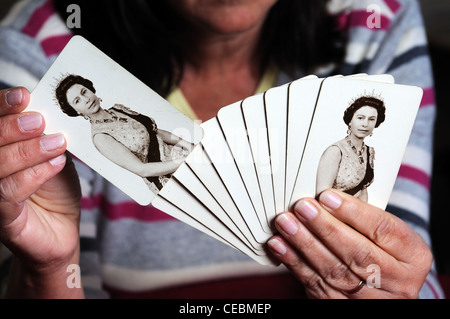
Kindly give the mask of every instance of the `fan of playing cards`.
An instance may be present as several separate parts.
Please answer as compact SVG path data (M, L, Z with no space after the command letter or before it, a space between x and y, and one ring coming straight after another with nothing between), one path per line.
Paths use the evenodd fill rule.
M315 197L325 186L344 190L378 207L385 208L394 184L422 96L421 88L395 84L391 75L357 75L322 78L308 76L223 107L214 118L199 125L186 117L154 92L81 37L74 36L33 92L30 109L44 113L47 122L46 133L63 132L68 142L69 151L142 205L151 204L170 215L243 252L261 264L274 264L265 249L265 243L274 234L273 221L276 214L290 209L297 200L303 197ZM172 173L159 176L143 176L133 164L151 166L155 162L178 163ZM102 144L108 142L109 149L122 149L127 157L121 159ZM79 112L69 116L68 108Z

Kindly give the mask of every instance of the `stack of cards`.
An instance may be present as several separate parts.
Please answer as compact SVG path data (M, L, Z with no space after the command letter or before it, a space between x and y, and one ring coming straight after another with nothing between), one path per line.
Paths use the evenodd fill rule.
M349 136L352 130L358 130L355 134L364 140L365 149L370 150L365 157L350 144L361 160L369 165L374 176L364 188L365 198L369 203L384 209L391 193L422 96L421 88L395 84L392 75L363 75L324 77L308 76L223 107L216 117L198 126L178 112L166 102L82 38L74 37L32 94L31 109L45 113L48 133L63 132L68 140L68 148L76 156L104 176L142 205L150 203L170 215L241 251L261 264L274 264L266 249L265 243L275 232L273 221L278 213L291 209L293 204L302 197L315 197L318 191L317 184L319 163L326 149ZM193 146L189 155L183 155L180 166L164 180L163 187L156 191L150 191L147 183L130 168L119 167L119 161L106 157L96 143L92 132L100 130L90 120L69 118L62 112L56 112L49 86L63 74L79 74L92 80L99 79L97 92L105 94L110 104L120 103L132 109L134 113L144 114L153 119L158 129L170 132ZM343 118L347 108L361 96L380 100L385 108L383 121L367 134L369 122L375 120L368 115L367 123L358 128L347 124ZM102 126L101 134L113 134ZM162 162L171 160L167 157Z
M202 124L204 138L175 173L153 202L156 207L240 250L262 264L271 264L271 259L266 255L265 243L274 234L273 220L278 213L289 210L299 198L316 196L316 178L319 161L326 148L346 136L348 128L343 120L344 111L352 101L361 96L376 96L383 100L386 107L385 122L373 131L373 136L367 138L367 144L375 149L374 181L368 188L368 202L384 209L390 196L422 95L421 89L394 84L391 75L380 75L374 76L356 75L347 77L338 76L322 79L312 76L305 77L283 86L277 87L222 108L216 117Z

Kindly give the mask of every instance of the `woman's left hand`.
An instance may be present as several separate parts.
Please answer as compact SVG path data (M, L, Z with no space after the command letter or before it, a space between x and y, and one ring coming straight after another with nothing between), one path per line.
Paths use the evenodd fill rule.
M316 298L417 298L420 290L431 267L432 261L432 254L425 241L404 222L390 213L366 203L350 195L334 190L325 190L319 197L319 202L311 198L302 199L296 203L294 213L288 212L280 214L275 220L275 224L280 233L269 240L268 245L273 254L287 267L304 286L309 297Z

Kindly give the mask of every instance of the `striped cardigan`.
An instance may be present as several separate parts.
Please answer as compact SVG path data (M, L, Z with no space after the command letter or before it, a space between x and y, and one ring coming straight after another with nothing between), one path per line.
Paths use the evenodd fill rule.
M82 187L82 210L80 230L81 244L81 266L83 286L88 297L250 297L280 298L302 296L300 286L283 267L273 268L259 265L241 253L174 219L151 206L139 206L85 165L75 159ZM428 56L426 38L417 0L332 0L329 5L330 12L338 14L341 27L348 31L349 38L345 62L338 67L317 69L317 75L366 73L370 74L391 73L398 83L421 86L424 90L424 96L387 210L403 219L430 244L430 237L428 233L433 124L435 115L434 95L430 61ZM32 90L70 38L72 33L54 11L51 0L22 0L16 4L0 24L0 88L22 85ZM442 298L443 294L434 273L433 267L420 293L421 298ZM0 281L4 284L11 259L10 253L0 244ZM367 8L374 3L380 10L380 24L371 29L369 22L373 13ZM277 86L293 80L281 73L278 78Z

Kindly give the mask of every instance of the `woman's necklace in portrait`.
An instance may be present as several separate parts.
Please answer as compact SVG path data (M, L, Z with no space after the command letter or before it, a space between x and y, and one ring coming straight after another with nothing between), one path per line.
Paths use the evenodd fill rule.
M351 148L354 153L358 156L359 162L361 164L362 164L364 163L364 159L363 155L365 147L365 145L363 141L362 146L360 150L357 150L357 149L353 144L350 139L348 135L346 138L348 144Z
M128 119L123 117L119 117L112 112L108 110L103 110L111 116L100 120L91 121L91 123L98 124L107 123L111 123L119 121L120 122L127 123L128 121Z

